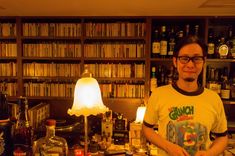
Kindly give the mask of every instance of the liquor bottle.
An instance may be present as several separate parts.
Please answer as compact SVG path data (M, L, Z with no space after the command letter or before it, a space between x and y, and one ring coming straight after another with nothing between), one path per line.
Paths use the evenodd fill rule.
M228 53L227 58L229 59L233 59L234 57L234 53L235 55L234 50L234 46L233 42L235 42L235 37L233 37L232 27L230 27L228 33L228 38L226 42L226 43L228 47Z
M224 67L223 74L223 80L221 86L221 98L224 99L230 99L230 84L228 80L228 68L226 67Z
M188 36L190 33L190 25L188 24L186 25L185 26L185 36Z
M207 80L206 87L211 90L215 91L216 93L220 94L220 86L218 78L218 69L216 69L213 67L207 66Z
M166 84L172 84L173 82L174 66L172 65L171 65L167 75L167 79Z
M152 44L152 58L156 58L160 56L160 42L159 33L157 29L154 31L154 38Z
M225 42L225 39L223 35L220 39L220 43L218 45L216 49L219 54L221 59L223 59L227 58L228 52L228 46Z
M4 92L0 92L0 155L3 156L10 156L12 155L12 151L13 147L11 131L12 131L12 123L10 122L9 105L8 107L7 94Z
M181 29L177 34L177 37L176 44L178 44L180 40L184 37L184 33Z
M194 28L194 34L195 36L199 36L199 25L195 25Z
M208 51L207 56L209 58L214 58L215 52L215 47L214 38L214 34L212 29L209 29L208 42L208 48L207 53Z
M152 67L151 72L150 86L150 90L151 92L155 89L157 88L157 81L156 72L156 68L154 67Z
M176 42L175 44L176 41L174 29L172 28L170 33L169 36L168 49L168 53L167 54L170 59L172 57L174 52L175 46Z
M230 43L231 45L230 50L232 58L235 59L235 35L232 34L232 31L231 33L231 37L232 35Z
M19 110L19 114L18 114L15 128L14 133L14 148L13 155L15 156L22 155L31 156L32 154L32 133L32 128L30 125L30 123L28 113L28 101L26 97L24 97L20 96L18 100Z
M166 30L166 26L162 26L161 28L160 39L160 57L164 58L167 57L167 37Z
M67 156L68 154L68 148L67 141L63 138L55 135L56 120L52 119L47 119L46 122L46 136L41 138L40 138L34 142L33 147L33 155L36 156L48 156L52 155L59 156Z

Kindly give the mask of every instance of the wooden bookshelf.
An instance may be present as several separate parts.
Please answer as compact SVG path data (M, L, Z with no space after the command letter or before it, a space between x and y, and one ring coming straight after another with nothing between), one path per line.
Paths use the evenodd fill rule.
M49 101L54 108L57 103L67 108L71 103L72 95L72 91L76 81L87 63L90 67L92 72L99 82L105 99L105 103L116 109L120 103L124 106L134 104L131 108L136 110L128 113L125 113L125 109L121 110L124 114L130 114L129 118L133 119L138 106L143 100L146 104L150 94L150 72L152 66L164 66L168 70L172 64L171 58L151 58L153 35L154 31L165 25L168 31L172 28L176 30L184 30L186 25L190 25L190 31L194 30L195 25L199 25L199 30L198 34L207 44L208 33L208 29L214 27L219 31L226 33L229 26L233 28L233 32L235 32L234 17L160 17L149 17L144 17L0 17L0 62L1 66L4 66L5 70L14 65L9 71L10 75L5 72L0 75L0 86L6 83L9 91L9 98L13 101L19 96L25 96L35 101ZM235 59L208 59L205 66L202 77L202 84L206 85L206 68L208 64L216 67L226 65L233 71ZM224 105L233 105L235 100L225 100ZM63 91L68 90L69 94ZM58 99L62 101L58 103Z

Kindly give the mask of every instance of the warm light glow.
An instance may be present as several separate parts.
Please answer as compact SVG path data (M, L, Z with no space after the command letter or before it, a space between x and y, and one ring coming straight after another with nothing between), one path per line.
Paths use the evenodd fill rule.
M145 106L142 106L138 107L136 115L136 119L135 122L138 123L143 123L144 116L146 108Z
M96 115L100 113L104 113L109 110L108 109L108 108L104 106L101 95L101 92L97 80L91 77L86 77L79 79L76 84L74 94L74 99L72 109L69 109L67 114L79 116L82 115L87 116L92 115Z

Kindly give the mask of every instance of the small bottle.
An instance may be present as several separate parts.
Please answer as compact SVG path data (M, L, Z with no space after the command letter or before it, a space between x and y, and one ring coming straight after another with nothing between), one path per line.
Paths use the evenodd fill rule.
M22 97L22 96L18 98L19 110L19 114L18 114L15 128L14 133L14 139L13 137L14 143L14 148L13 155L15 156L22 155L31 156L32 154L32 133L33 133L32 128L30 125L30 123L28 113L28 101L26 97Z
M151 72L150 86L150 91L153 92L153 90L157 88L157 83L156 72L156 68L154 67L152 67Z
M10 121L9 108L7 100L7 94L4 92L0 92L0 155L3 156L11 156L12 154L13 145L12 140L11 132L12 128L12 125Z
M190 25L188 24L186 25L185 26L185 35L183 36L187 36L190 35Z
M154 58L158 58L160 55L160 42L159 33L157 29L156 29L154 33L154 38L152 44L152 56L150 57Z
M215 50L214 35L213 31L211 29L209 30L208 43L208 50L207 57L210 58L214 58Z
M227 44L225 42L225 38L223 37L221 37L220 42L218 45L217 50L219 54L221 59L223 59L227 58L228 52L229 49Z
M167 41L166 26L162 26L161 28L160 41L160 55L162 58L166 58L167 56L167 44L168 46Z
M168 49L168 53L167 54L169 58L172 58L174 52L176 41L175 33L173 28L172 28L169 36Z
M222 79L223 78L222 84L221 87L221 98L224 99L230 99L230 84L228 80L228 68L226 67L224 67L223 75Z
M34 142L33 147L33 155L38 156L47 156L51 155L62 156L67 156L68 154L68 148L67 141L63 138L55 135L55 132L56 120L52 119L48 119L46 122L46 136L41 138L40 138Z
M232 53L234 53L233 49L234 51L233 47L234 48L233 42L235 42L234 38L235 39L233 36L232 27L229 28L228 37L226 43L226 44L228 47L228 53L227 58L229 59L233 59L234 58L233 56L234 54Z
M199 25L195 25L194 28L194 34L195 36L199 36Z
M177 45L180 41L180 39L181 41L184 36L184 33L181 29L177 34L177 38L176 43Z

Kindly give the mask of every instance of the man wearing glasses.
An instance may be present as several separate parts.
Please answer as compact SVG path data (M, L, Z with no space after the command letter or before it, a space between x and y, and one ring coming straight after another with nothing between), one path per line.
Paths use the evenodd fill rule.
M217 93L201 86L198 82L198 78L203 68L207 53L205 44L199 40L197 36L187 36L180 41L176 47L173 57L173 64L178 72L178 80L172 84L167 85L160 87L153 91L147 105L147 108L145 114L143 126L143 131L146 138L153 144L159 147L159 156L216 156L222 153L226 147L228 139L227 136L227 123L222 101ZM154 125L158 125L158 129L157 134L153 129Z

